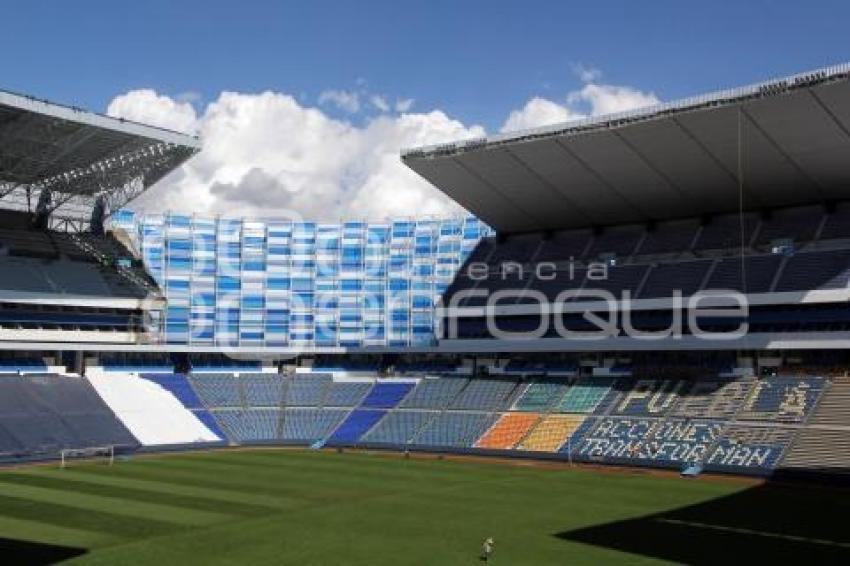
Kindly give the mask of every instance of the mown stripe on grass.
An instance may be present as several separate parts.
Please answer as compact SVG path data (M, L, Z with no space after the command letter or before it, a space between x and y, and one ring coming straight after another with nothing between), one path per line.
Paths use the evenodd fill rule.
M202 487L206 489L219 490L243 495L246 501L264 501L282 509L299 507L311 501L304 492L303 486L286 477L277 478L272 482L256 482L255 478L228 474L222 474L203 469L185 470L173 468L152 468L124 467L120 473L121 477L137 478L154 481L166 481L174 485ZM86 468L86 472L96 476L108 476L112 473L101 469Z
M225 506L221 501L202 498L155 488L142 488L126 485L115 485L114 478L103 478L110 481L97 481L98 478L76 479L63 472L58 474L54 472L45 474L33 469L32 473L19 473L0 475L0 482L54 489L75 493L87 493L93 495L113 497L117 499L163 504L177 507L218 513L225 509L228 515L253 516L268 512L268 508L246 505L239 501L231 502Z
M302 465L294 465L277 467L261 462L249 462L242 460L230 460L224 454L218 458L207 457L193 461L187 459L158 461L158 468L168 468L174 470L203 470L206 475L219 475L238 478L250 477L252 482L264 482L268 485L280 483L280 478L286 477L288 485L303 480L311 485L326 486L331 490L340 488L339 478L340 466L346 466L345 457L339 458L326 454L320 456L331 458L332 462L306 462ZM368 492L375 484L375 480L379 480L382 488L393 486L403 490L414 478L429 479L433 481L463 481L464 475L442 475L438 478L431 474L422 475L406 473L399 469L384 467L361 469L356 460L349 463L358 466L358 473L345 478L348 486L365 488ZM146 461L144 465L149 466L152 461Z
M129 516L115 512L100 511L65 505L59 502L45 502L19 497L0 495L0 517L30 521L43 524L64 527L71 525L76 529L100 533L114 537L120 537L128 539L160 535L173 532L181 527L169 522L147 518Z
M194 510L172 505L142 502L113 497L83 493L76 493L63 490L5 483L0 490L2 495L30 500L34 502L49 503L58 502L65 506L94 511L106 512L123 516L148 518L179 525L205 525L229 519L229 515L214 512Z
M354 453L337 454L326 452L280 452L276 454L269 450L232 453L221 451L197 456L209 466L221 466L230 469L242 468L264 470L268 472L305 477L315 482L326 478L330 483L337 482L340 466L357 466L359 472L351 480L356 481L370 482L379 478L383 484L393 483L401 488L413 482L463 482L473 469L477 477L497 479L505 476L510 470L488 464L454 463L447 465L445 461L416 459L412 460L395 459L382 454Z
M202 486L196 481L188 481L184 483L172 481L171 474L160 474L155 477L162 479L147 479L129 476L125 469L118 473L111 471L94 471L90 469L63 470L59 479L101 486L108 486L133 490L166 494L173 496L200 499L213 503L220 509L222 503L228 504L228 512L247 515L274 512L294 506L297 502L288 498L280 498L268 494L256 495L243 493L233 490L218 488L210 488ZM28 473L50 476L53 472L34 470ZM177 501L171 497L168 501Z
M4 538L83 548L89 548L106 545L113 542L126 540L110 533L85 530L76 527L52 524L37 520L21 519L0 514L0 538Z
M216 485L228 488L238 489L257 494L270 493L298 498L302 504L352 496L359 497L382 491L375 488L375 482L362 480L355 478L348 478L346 482L339 482L339 472L320 476L314 473L307 473L300 477L267 469L253 469L242 466L234 467L212 462L174 462L166 460L159 460L160 466L155 467L163 476L183 474L185 478L187 473L198 478L208 478L208 485Z
M408 461L386 459L360 454L300 453L251 452L222 452L186 455L166 460L157 460L159 469L166 467L176 476L177 471L196 470L208 477L240 478L243 483L250 483L252 489L257 488L278 493L283 488L286 492L309 498L309 503L325 503L329 501L360 500L395 492L407 492L414 490L424 494L438 486L440 491L451 487L462 488L469 484L469 470L458 469L452 464L414 460ZM481 470L487 474L476 474L477 481L500 482L508 478L523 477L527 474L511 474L511 470L488 466ZM340 481L340 466L357 470L357 474L345 474L344 482ZM277 466L272 464L275 455L287 465ZM149 468L152 459L140 463ZM309 486L309 492L303 489L304 485Z

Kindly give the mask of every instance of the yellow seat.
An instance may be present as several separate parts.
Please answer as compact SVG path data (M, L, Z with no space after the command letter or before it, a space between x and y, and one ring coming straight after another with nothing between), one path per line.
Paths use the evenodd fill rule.
M517 448L522 450L552 452L557 451L584 421L586 417L577 415L549 415L541 420Z

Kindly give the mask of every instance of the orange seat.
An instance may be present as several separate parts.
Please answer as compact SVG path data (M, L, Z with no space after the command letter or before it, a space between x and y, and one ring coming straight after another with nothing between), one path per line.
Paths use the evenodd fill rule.
M503 449L508 449L512 448L525 437L527 433L539 419L540 415L536 413L505 413L479 440L475 446L480 448Z

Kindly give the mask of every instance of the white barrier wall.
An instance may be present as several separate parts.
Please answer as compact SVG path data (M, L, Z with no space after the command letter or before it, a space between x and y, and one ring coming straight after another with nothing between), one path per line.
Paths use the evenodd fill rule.
M100 370L89 370L87 377L97 392L134 436L145 446L158 445L214 442L222 440L206 426L171 393L157 384L131 373L107 372Z

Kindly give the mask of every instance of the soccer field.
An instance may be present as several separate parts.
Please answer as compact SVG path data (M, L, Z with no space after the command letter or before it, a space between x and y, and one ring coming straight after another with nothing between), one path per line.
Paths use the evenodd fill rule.
M838 563L847 559L850 548L847 532L835 518L850 516L847 490L804 487L767 486L730 479L685 480L665 475L500 464L429 457L404 459L397 455L280 449L260 449L144 456L110 466L95 462L77 463L64 471L53 465L0 470L0 556L3 564L43 564L63 560L83 564L326 564L330 565L477 564L481 540L491 535L496 541L492 564L579 564L732 563L745 559Z

